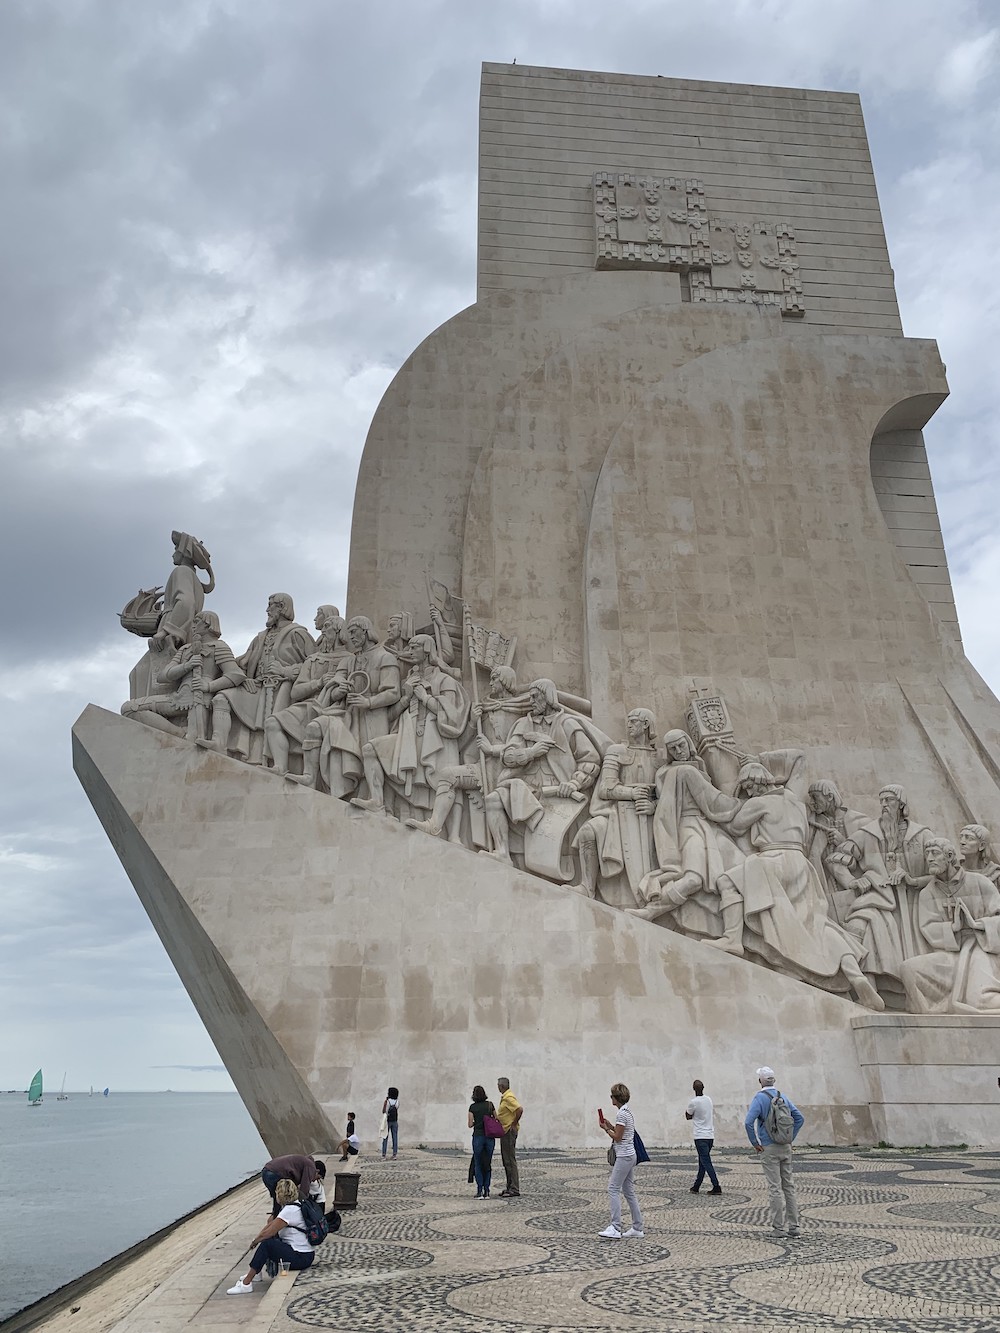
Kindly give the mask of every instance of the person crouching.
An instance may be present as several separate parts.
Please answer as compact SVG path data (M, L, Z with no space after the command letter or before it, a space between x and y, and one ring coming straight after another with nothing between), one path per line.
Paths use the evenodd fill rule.
M282 1179L275 1185L275 1201L280 1210L255 1237L253 1243L257 1246L245 1276L228 1290L226 1294L242 1294L251 1292L254 1280L270 1260L287 1263L292 1270L303 1270L312 1264L315 1253L305 1234L305 1223L298 1199L298 1187L292 1180Z

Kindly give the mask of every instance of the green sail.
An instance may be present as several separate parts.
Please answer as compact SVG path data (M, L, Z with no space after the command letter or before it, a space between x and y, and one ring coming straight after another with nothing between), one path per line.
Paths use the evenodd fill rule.
M42 1072L40 1068L33 1077L28 1094L28 1100L29 1104L36 1104L42 1100Z

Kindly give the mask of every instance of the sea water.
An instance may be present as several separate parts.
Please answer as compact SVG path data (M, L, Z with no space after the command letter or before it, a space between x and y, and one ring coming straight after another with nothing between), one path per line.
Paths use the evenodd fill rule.
M107 1098L98 1093L74 1093L60 1103L51 1092L38 1107L28 1108L25 1092L0 1094L0 1320L60 1287L256 1173L269 1155L236 1093L111 1093Z

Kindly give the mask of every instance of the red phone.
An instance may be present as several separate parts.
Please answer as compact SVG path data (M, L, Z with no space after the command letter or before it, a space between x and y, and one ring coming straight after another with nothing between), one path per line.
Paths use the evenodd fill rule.
M604 1113L602 1108L598 1108L598 1116L599 1124L602 1128L605 1121ZM1000 1079L998 1079L998 1083L1000 1083Z

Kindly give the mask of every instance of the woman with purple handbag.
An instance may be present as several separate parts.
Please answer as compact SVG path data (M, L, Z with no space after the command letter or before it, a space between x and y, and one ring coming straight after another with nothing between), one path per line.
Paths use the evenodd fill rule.
M638 1148L642 1146L642 1161L650 1159L636 1132L633 1115L627 1104L630 1100L630 1090L625 1084L618 1082L612 1085L610 1092L612 1103L617 1110L614 1123L604 1117L603 1110L599 1110L599 1124L613 1141L608 1150L608 1161L611 1168L608 1190L611 1219L609 1226L599 1233L600 1237L610 1240L644 1237L644 1223L634 1184L635 1171L639 1157ZM628 1204L631 1216L631 1225L628 1230L622 1230L622 1194Z
M468 1125L472 1130L472 1153L474 1174L477 1187L476 1198L489 1198L492 1172L492 1162L495 1140L494 1128L499 1126L495 1119L495 1105L487 1099L485 1089L477 1084L472 1091L472 1102L468 1111ZM493 1127L486 1124L486 1120L493 1120Z

